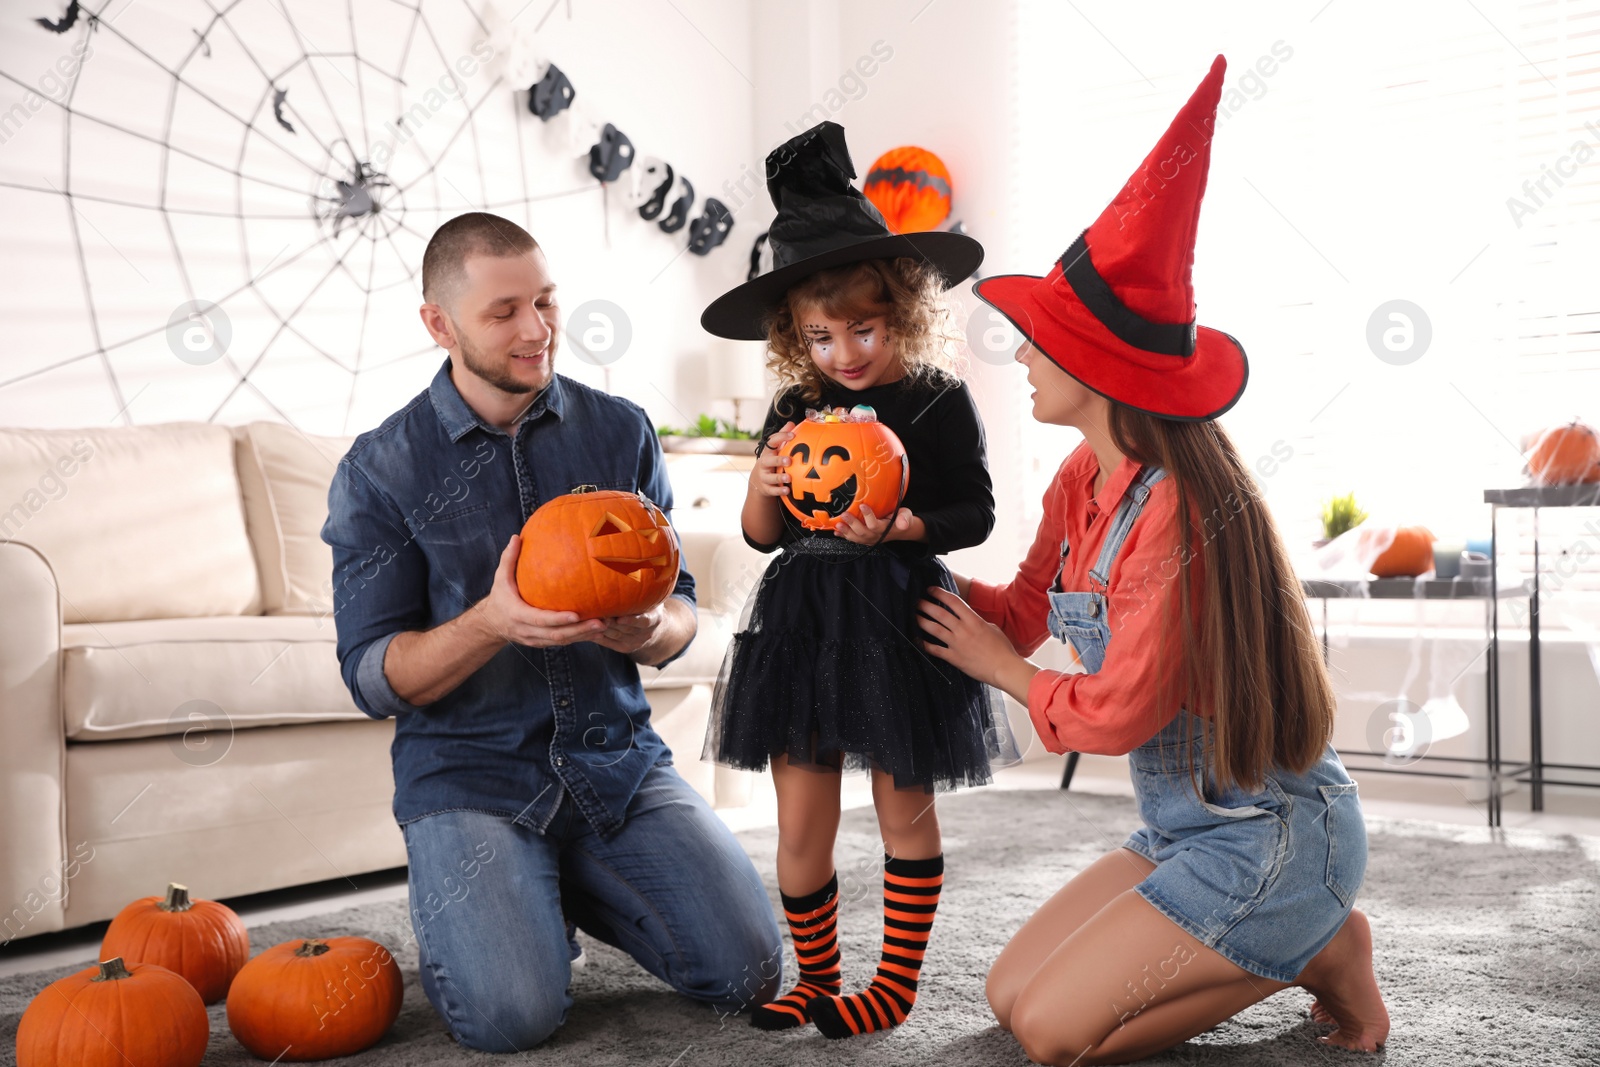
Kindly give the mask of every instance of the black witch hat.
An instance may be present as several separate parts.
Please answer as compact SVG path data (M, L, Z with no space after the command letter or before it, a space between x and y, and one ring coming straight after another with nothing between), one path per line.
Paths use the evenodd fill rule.
M701 317L702 328L715 335L738 340L765 340L767 319L793 285L818 271L864 260L908 256L923 259L942 274L946 289L971 276L983 261L983 247L968 235L942 231L892 234L877 208L850 182L856 176L840 125L826 120L774 149L767 157L768 188L777 212L767 237L773 255L773 269L723 294L708 306Z

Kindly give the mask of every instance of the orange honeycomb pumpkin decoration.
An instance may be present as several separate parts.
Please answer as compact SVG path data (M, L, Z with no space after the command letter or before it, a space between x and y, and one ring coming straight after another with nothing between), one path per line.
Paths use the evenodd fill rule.
M582 620L643 613L664 601L678 582L680 551L677 535L660 509L640 494L583 487L549 501L532 513L524 527L516 574L519 591L526 603L547 610L576 612Z
M864 195L878 208L890 230L897 234L935 230L948 218L951 210L952 187L950 173L938 156L920 147L904 146L887 151L875 161L868 173L863 186Z

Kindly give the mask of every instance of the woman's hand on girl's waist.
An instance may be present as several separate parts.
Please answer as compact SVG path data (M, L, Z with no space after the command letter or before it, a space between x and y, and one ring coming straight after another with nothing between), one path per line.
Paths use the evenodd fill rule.
M921 645L928 654L950 663L976 680L999 688L1027 707L1030 686L1039 668L1017 653L1005 633L978 615L961 597L941 587L930 586L927 598L919 603L919 624L926 634L943 645L928 640Z

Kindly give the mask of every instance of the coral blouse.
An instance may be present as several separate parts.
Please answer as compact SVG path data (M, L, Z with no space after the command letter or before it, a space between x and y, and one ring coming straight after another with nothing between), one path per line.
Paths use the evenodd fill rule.
M1106 621L1111 631L1101 669L1093 674L1040 669L1029 686L1028 708L1034 727L1049 751L1122 755L1141 745L1176 717L1181 700L1161 701L1162 692L1177 694L1182 665L1182 635L1178 628L1180 559L1176 488L1171 476L1156 483L1108 573ZM1048 637L1049 591L1056 578L1064 537L1071 546L1061 574L1061 591L1098 591L1089 577L1126 490L1140 468L1125 457L1097 495L1092 489L1100 464L1086 441L1064 460L1044 497L1044 515L1035 540L1012 581L1002 586L973 579L968 600L978 614L1002 629L1020 655L1031 655ZM1190 564L1194 590L1201 589L1200 554L1194 551ZM1163 623L1173 625L1163 639Z

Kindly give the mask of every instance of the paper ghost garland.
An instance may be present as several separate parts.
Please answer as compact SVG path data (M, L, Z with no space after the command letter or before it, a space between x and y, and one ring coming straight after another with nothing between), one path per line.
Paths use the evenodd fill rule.
M664 161L654 157L646 157L634 171L634 186L628 202L630 207L636 207L641 218L650 221L656 219L664 209L667 196L673 186L675 175L672 167Z
M689 252L703 256L724 242L733 225L732 212L717 198L707 198L702 215L690 224Z
M674 191L676 195L667 216L658 223L661 230L668 233L673 233L683 228L688 219L688 214L695 197L693 186L685 175L677 175Z
M546 123L557 114L570 106L575 96L575 89L569 79L553 62L548 67L543 77L529 89L528 109Z
M613 125L606 123L597 142L592 145L589 151L589 173L601 182L614 182L633 162L634 148L630 139Z
M746 281L751 281L766 271L771 270L773 266L771 249L768 243L769 231L763 231L755 239L751 246L749 269L747 274Z
M645 221L655 221L663 232L671 234L688 228L689 250L702 257L725 242L733 225L733 213L725 204L711 197L704 201L700 215L694 218L695 190L687 176L659 157L647 156L635 161L636 150L630 138L611 123L597 123L572 106L577 93L570 79L554 62L546 64L542 77L528 89L527 109L546 123L566 111L565 141L573 157L585 160L588 173L604 186L623 179L623 202ZM510 52L524 47L509 25L498 18L491 3L491 35ZM506 70L526 68L533 61L519 50L502 60ZM752 271L759 268L756 251L752 251Z

